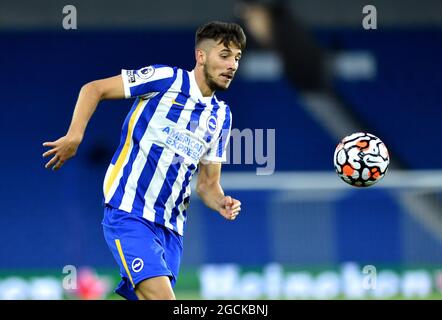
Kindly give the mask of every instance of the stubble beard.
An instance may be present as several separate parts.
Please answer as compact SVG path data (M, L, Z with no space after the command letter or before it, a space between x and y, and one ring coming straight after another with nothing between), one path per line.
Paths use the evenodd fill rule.
M216 82L210 74L208 70L207 64L205 64L203 68L204 75L206 80L206 83L211 90L214 91L223 90L227 90L227 87L220 86L220 85L216 83Z

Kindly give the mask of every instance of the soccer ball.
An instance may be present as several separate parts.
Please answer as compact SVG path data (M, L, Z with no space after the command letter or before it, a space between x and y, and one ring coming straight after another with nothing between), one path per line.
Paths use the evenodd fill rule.
M387 148L379 138L371 134L367 133L358 132L345 137L337 146L334 155L334 163L335 169L339 177L345 182L353 186L360 187L367 187L372 185L382 179L387 172L390 160Z

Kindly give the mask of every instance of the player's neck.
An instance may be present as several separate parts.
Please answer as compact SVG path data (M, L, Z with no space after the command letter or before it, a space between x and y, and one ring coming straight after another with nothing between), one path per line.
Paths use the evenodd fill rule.
M196 66L194 70L195 79L198 86L203 97L210 97L212 96L214 92L207 84L205 76L202 68Z

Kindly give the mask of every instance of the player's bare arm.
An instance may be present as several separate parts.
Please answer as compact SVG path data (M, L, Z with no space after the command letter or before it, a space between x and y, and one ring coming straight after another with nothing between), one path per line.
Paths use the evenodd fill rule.
M45 168L50 169L57 170L69 159L75 155L84 135L87 125L96 109L97 105L101 100L114 99L121 99L125 97L124 92L123 81L121 75L93 81L86 84L81 88L79 95L73 114L71 123L66 135L54 141L44 142L43 146L51 148L43 154L43 157L52 157L50 161L46 163Z
M224 192L220 184L221 168L221 163L216 163L212 162L206 163L200 162L199 167L199 171L196 190L199 196L207 207L219 212L224 217L229 220L234 220L240 212L241 208L241 202L238 200L224 194Z

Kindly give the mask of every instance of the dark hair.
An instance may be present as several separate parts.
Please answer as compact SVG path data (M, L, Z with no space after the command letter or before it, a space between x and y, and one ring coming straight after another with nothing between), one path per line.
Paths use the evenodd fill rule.
M242 28L238 24L234 23L229 23L217 21L213 21L199 27L196 33L195 40L195 46L199 46L200 42L206 39L211 39L216 41L221 42L227 47L232 43L242 50L244 50L246 43L246 37Z

